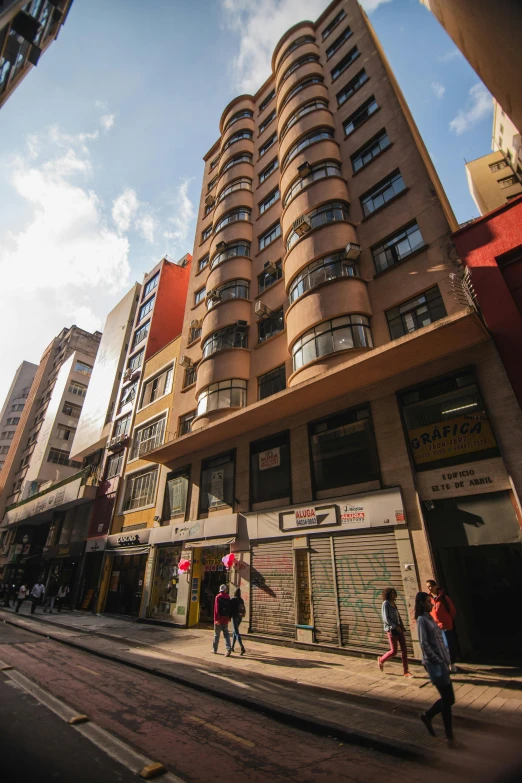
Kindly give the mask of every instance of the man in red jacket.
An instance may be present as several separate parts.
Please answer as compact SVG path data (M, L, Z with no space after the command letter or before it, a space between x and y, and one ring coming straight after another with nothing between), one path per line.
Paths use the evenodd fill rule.
M426 585L431 598L433 607L431 613L432 617L442 631L450 655L451 665L450 669L452 673L457 673L457 668L455 664L456 658L456 641L454 629L454 619L456 615L456 610L452 601L443 589L433 580L427 580Z
M219 589L219 594L215 597L214 606L214 629L213 652L216 655L220 636L223 633L227 650L226 657L230 656L232 651L231 647L231 643L228 626L230 619L230 597L227 591L226 585L222 584Z

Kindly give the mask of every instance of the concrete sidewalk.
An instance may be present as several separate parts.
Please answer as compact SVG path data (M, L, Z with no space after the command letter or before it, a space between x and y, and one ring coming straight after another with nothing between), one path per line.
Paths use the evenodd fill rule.
M351 732L371 743L380 742L424 752L439 749L443 744L442 727L437 725L439 737L434 740L428 736L417 715L438 697L421 666L413 664L411 669L416 678L409 680L403 677L399 659L387 665L384 674L379 671L376 660L334 654L320 650L299 650L244 638L247 655L224 658L224 646L216 656L212 652L212 631L204 629L178 629L141 623L126 619L67 611L60 614L43 614L41 608L31 618L28 603L17 616L10 610L2 610L0 618L49 637L219 695L267 711L273 710L285 713L297 720L312 722L326 731ZM509 733L522 727L522 670L505 667L463 665L461 670L453 679L457 703L454 710L456 731L461 736L470 732Z

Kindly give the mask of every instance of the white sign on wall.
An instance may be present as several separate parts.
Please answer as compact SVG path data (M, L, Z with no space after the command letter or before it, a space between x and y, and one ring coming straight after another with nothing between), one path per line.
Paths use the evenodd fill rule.
M293 509L280 513L280 526L282 530L291 530L300 529L308 527L327 527L339 524L337 513L337 509L335 505L330 504L326 505L305 506Z
M281 463L280 454L280 446L275 448L266 450L259 453L259 471L266 470L272 468L279 467Z

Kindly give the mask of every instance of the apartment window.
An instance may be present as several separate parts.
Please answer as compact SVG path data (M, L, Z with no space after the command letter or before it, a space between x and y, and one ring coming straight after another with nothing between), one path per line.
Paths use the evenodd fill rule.
M213 210L214 208L214 204L206 204L204 208L204 217L208 216Z
M169 520L176 516L184 515L186 510L189 484L190 477L187 470L167 474L163 512L163 518Z
M328 109L328 101L325 99L315 99L306 103L300 107L289 117L280 133L280 141L286 135L287 131L303 117L314 111Z
M341 10L323 30L322 35L322 40L324 41L338 25L342 21L346 18L346 14L344 10Z
M370 117L379 107L373 95L368 100L359 107L343 124L343 126L346 136L350 135L352 133Z
M27 466L30 460L30 455L26 455L21 461L20 463L19 470L21 470Z
M144 348L131 357L128 362L127 367L128 370L133 371L140 368L142 364L143 360L144 352Z
M271 123L275 118L276 117L276 113L275 108L264 120L259 126L259 135L261 135L264 131Z
M302 151L312 145L320 141L334 138L334 133L333 129L327 128L320 128L310 132L293 145L290 148L283 159L281 166L282 170Z
M230 258L239 256L250 257L250 242L241 240L227 244L225 250L219 252L211 259L210 268L212 270L221 263L229 259Z
M190 386L196 382L197 378L197 372L196 367L192 366L185 369L183 383L183 387L184 389Z
M282 278L282 261L280 260L275 263L275 270L265 271L258 276L258 290L260 294L280 279Z
M322 84L324 81L324 77L316 75L304 79L291 89L285 97L281 105L281 110L297 95L302 91L315 84Z
M258 322L258 343L261 343L278 333L284 330L285 326L284 321L283 307L282 306Z
M142 299L144 299L157 287L159 280L159 271L155 276L148 281L145 286L143 292Z
M143 454L149 452L163 443L166 420L164 416L156 421L143 427L134 429L134 433L130 459L136 459Z
M59 438L67 441L72 440L76 431L75 429L62 425L58 425L58 436Z
M207 357L223 350L234 348L247 348L248 334L248 327L241 325L235 324L218 330L208 337L202 344L203 358Z
M503 146L503 140L502 136L499 136L498 141L499 147L502 148Z
M259 203L259 214L262 215L266 210L279 200L280 196L280 192L279 187L277 187L267 195L263 201Z
M196 417L198 411L194 410L184 415L179 417L179 436L187 434L191 431L192 423Z
M248 109L244 109L235 113L230 119L225 126L224 131L225 131L233 124L242 119L249 119L253 118L253 112Z
M259 237L259 250L263 250L265 248L278 238L281 234L281 229L280 222L278 221L273 225Z
M348 53L345 57L341 59L337 65L331 70L332 81L334 81L359 57L359 52L357 46L355 46Z
M92 372L93 367L84 362L78 360L75 365L74 371L86 376L90 376Z
M72 418L80 419L82 407L68 402L65 402L62 409L62 413Z
M331 58L342 46L351 36L352 34L350 27L346 27L344 31L335 39L331 45L327 48L326 53L327 60Z
M68 392L81 397L85 397L87 392L87 386L79 383L75 381L71 381L68 388Z
M286 388L286 379L285 366L284 364L258 377L258 399L261 400L273 395L281 391Z
M120 403L120 407L131 402L135 399L138 385L136 381L123 389L121 396Z
M193 342L201 337L202 329L201 327L191 327L189 335L189 343Z
M208 184L207 189L208 193L209 192L213 189L217 182L219 178L217 174Z
M246 406L246 393L247 381L239 379L232 379L215 383L210 385L199 395L198 400L197 416L200 416L211 411L227 408L240 408Z
M251 492L251 504L261 503L278 500L290 503L291 493L290 447L288 432L284 432L255 442L250 444Z
M16 425L19 423L20 419L20 417L10 417L12 418L8 418L6 422L7 425Z
M69 466L69 452L59 449L51 448L47 460L48 462L63 465ZM80 463L74 463L75 465Z
M120 474L122 470L124 457L124 451L120 451L120 452L109 457L107 461L106 472L106 478L108 479L116 476Z
M513 161L513 153L511 149L507 149L507 156L511 164Z
M127 478L123 508L124 512L150 505L154 502L158 471L157 467L152 470L147 470L131 476Z
M315 43L316 39L313 35L304 35L294 40L292 44L286 49L279 62L278 69L285 59L294 51L304 45L310 43Z
M261 103L259 106L259 113L263 112L264 110L275 97L275 90L272 90L265 98Z
M348 99L352 97L355 92L368 81L369 78L363 68L342 89L338 92L336 96L339 107L345 103Z
M5 445L0 448L0 454L4 454L3 455L8 453L10 447Z
M152 296L148 301L143 304L140 308L138 316L138 323L142 321L145 316L151 311L154 305L155 300L155 296Z
M273 145L277 139L277 133L273 133L267 140L260 148L259 153L259 157L262 157Z
M334 176L341 177L342 173L340 164L334 161L326 161L312 166L311 173L304 177L298 176L289 187L283 199L283 207L284 209L296 194L312 183L320 179Z
M377 272L383 271L389 267L399 262L424 245L424 242L419 228L416 222L406 228L401 230L381 244L372 249L373 257Z
M293 63L289 67L283 75L280 82L279 87L283 84L289 76L298 70L302 66L312 62L318 62L319 60L318 55L312 54L307 54L298 59Z
M224 505L232 507L234 502L235 464L235 453L232 451L202 462L200 504L200 513L206 513L209 509L219 507Z
M142 394L142 400L141 407L145 406L165 395L171 392L172 388L173 374L173 367L171 366L163 371L152 379L145 382Z
M233 192L240 190L252 190L252 179L244 177L242 177L233 181L228 185L221 192L218 197L218 202Z
M195 292L194 299L194 304L197 305L204 301L206 293L206 287L203 287L199 289L199 290Z
M501 123L499 127L500 133L501 134L505 133L504 132L504 127Z
M144 340L145 340L148 334L150 326L150 320L145 323L145 324L135 331L131 350L134 350L135 347Z
M262 184L273 172L277 170L279 165L278 158L276 157L260 172L259 177L259 183Z
M495 163L490 164L489 167L491 172L495 172L503 169L507 167L507 164L505 160L502 160Z
M205 229L203 230L202 235L202 241L206 241L212 234L213 229L212 225L210 225Z
M446 316L447 312L438 287L434 286L422 294L386 312L391 338L396 339L430 324Z
M10 440L14 437L15 431L3 431L0 436L1 439L6 440Z
M419 387L402 392L399 397L413 461L417 470L422 471L465 462L497 456L499 452L473 372L464 371L450 377L435 379Z
M372 430L370 410L367 406L353 410L345 411L309 425L309 433L314 487L316 492L376 481L380 479L376 448Z
M235 143L245 139L253 139L253 132L250 130L242 129L231 136L224 146L222 151L224 152L226 150Z
M23 411L24 407L24 404L16 404L11 406L11 411L15 411L18 412Z
M224 166L221 173L223 174L233 166L242 163L252 163L253 157L252 153L242 153L235 156L228 161Z
M209 309L216 304L222 301L239 298L245 299L249 299L249 281L242 279L235 280L232 280L220 286L212 291L207 299L207 308Z
M358 171L369 163L391 144L386 131L383 129L360 149L350 157L354 173Z
M507 177L498 180L501 189L505 189L517 184L518 181L515 175L512 175Z
M338 221L347 221L349 217L348 205L344 202L333 201L325 204L309 213L307 217L310 223L311 230L325 224ZM287 252L301 238L294 229L288 236L286 243Z
M130 414L115 421L115 422L112 434L113 438L120 436L128 435L130 431L131 416Z
M345 251L340 251L317 260L313 262L303 269L293 280L290 285L289 294L289 301L291 304L308 291L324 283L340 278L347 277L358 276L358 272L356 264L345 259Z
M372 337L370 329L369 320L366 316L356 314L343 316L324 322L304 333L294 344L292 348L293 367L295 371L320 357L345 350L369 348L373 347Z
M211 171L218 165L219 161L219 157L218 155L210 164L210 171Z
M247 207L242 206L230 211L222 217L214 228L214 232L217 233L226 226L234 222L237 222L242 220L246 221L250 221L251 217L251 210Z
M375 211L394 198L406 188L399 170L397 170L373 187L369 192L361 197L361 203L365 216L367 216Z

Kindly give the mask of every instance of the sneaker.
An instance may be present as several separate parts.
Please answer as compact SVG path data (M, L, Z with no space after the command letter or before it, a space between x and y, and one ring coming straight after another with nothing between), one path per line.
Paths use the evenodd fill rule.
M213 649L212 652L213 654L217 654L217 650Z
M409 672L405 672L403 676L407 678L414 678L415 676L414 674Z
M226 655L226 657L230 657L232 653L232 650L227 650Z
M382 662L381 657L378 657L377 660L378 666L381 672L383 671L384 665Z
M456 665L454 664L453 663L450 667L450 671L452 674L456 674L459 671Z
M245 654L246 652L245 648L243 647L242 646L240 654L241 656Z
M435 732L433 728L431 719L427 717L428 716L424 713L418 715L425 726L430 735L434 737L436 736Z

